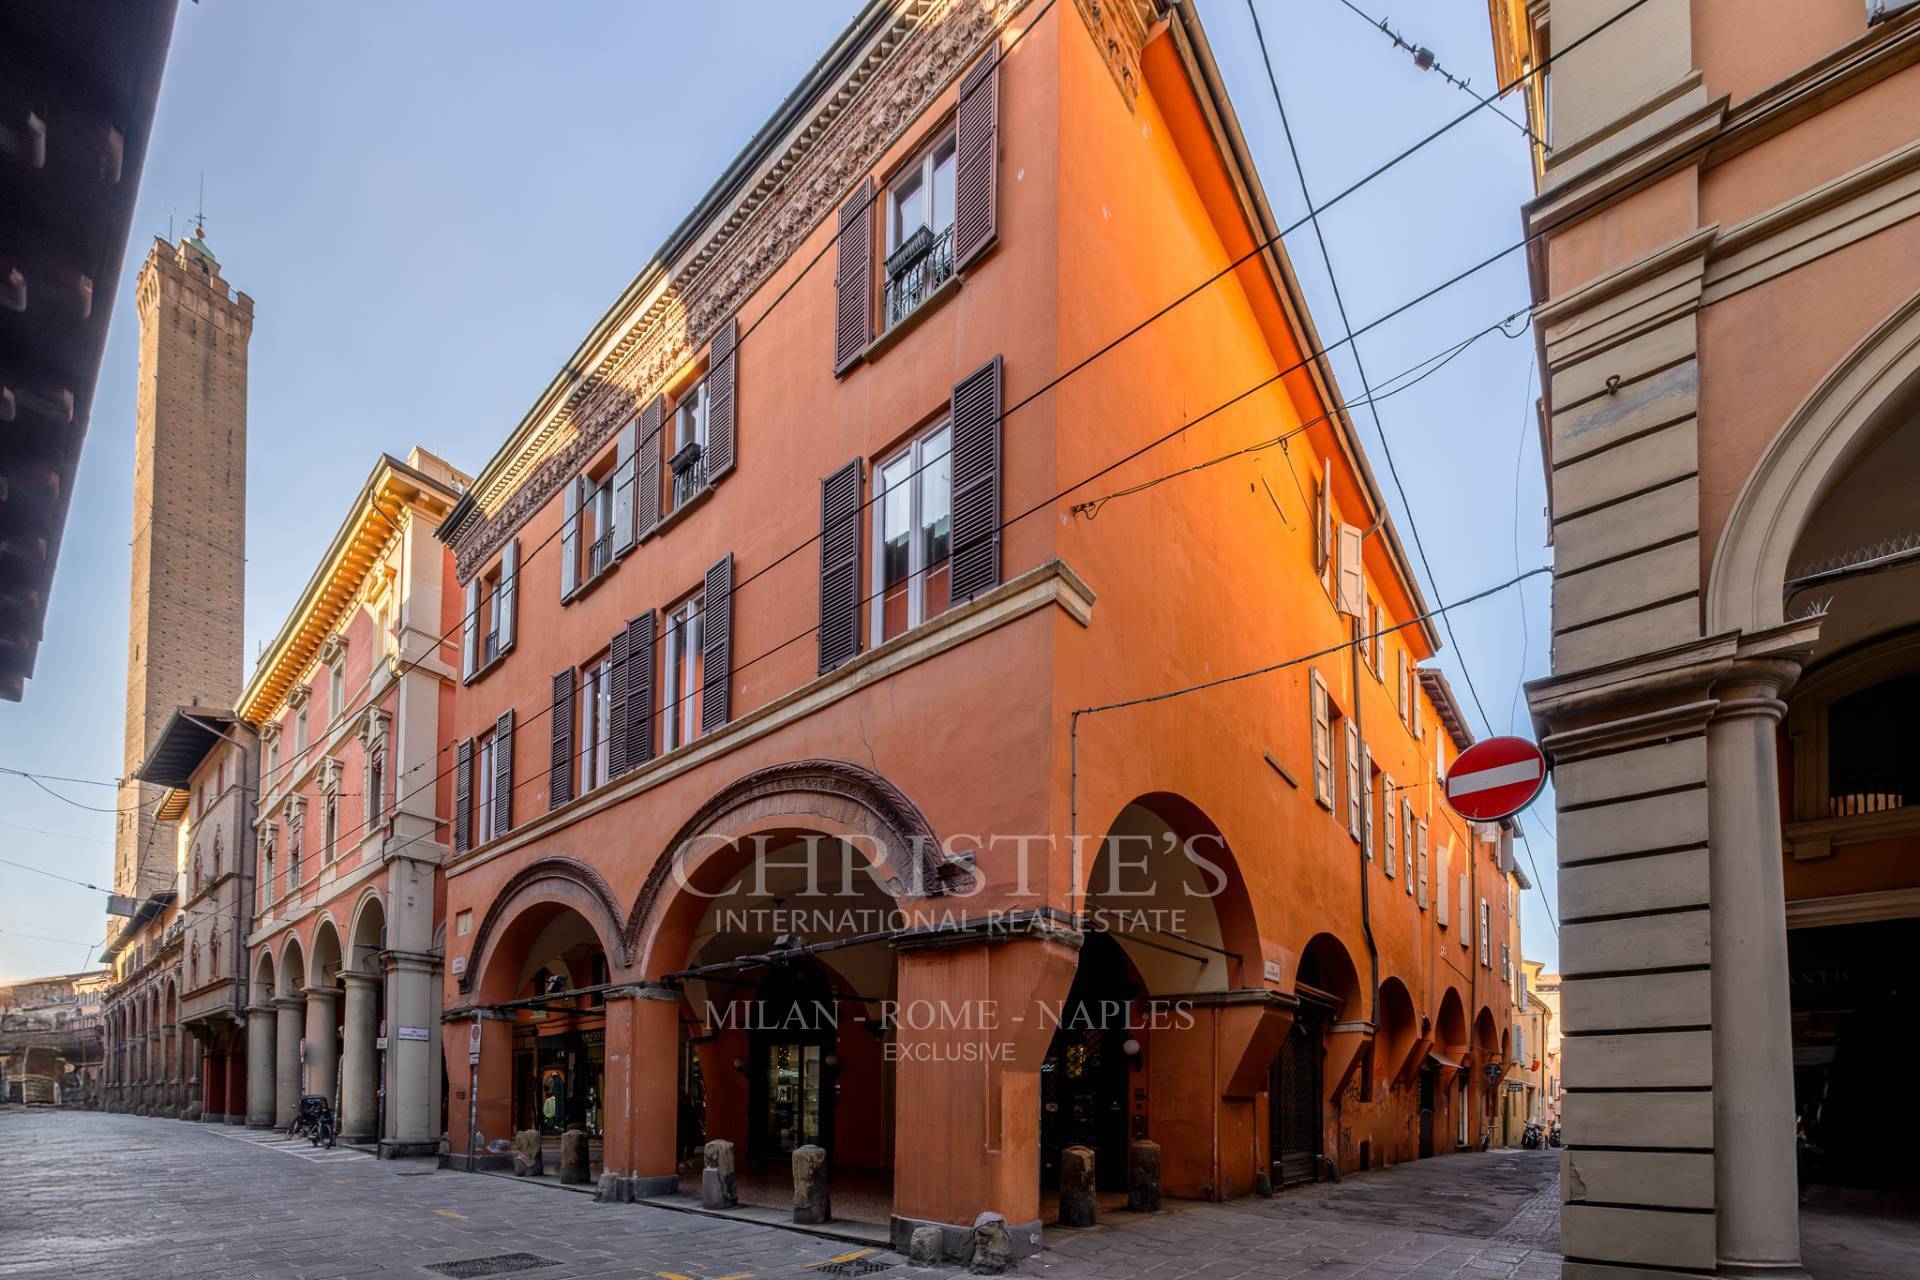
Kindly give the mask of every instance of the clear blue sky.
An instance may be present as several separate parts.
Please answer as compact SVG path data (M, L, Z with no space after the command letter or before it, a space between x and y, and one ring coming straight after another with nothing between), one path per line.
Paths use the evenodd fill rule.
M137 332L130 289L151 240L191 217L204 171L208 238L230 282L256 299L251 368L246 660L275 633L377 453L421 444L476 472L613 299L859 7L859 0L509 3L493 0L263 4L210 0L181 7L37 672L22 704L0 703L0 766L105 780L121 770ZM1542 476L1532 415L1531 343L1493 336L1380 411L1445 600L1545 562ZM1519 238L1518 205L1530 194L1524 138L1487 110L1326 213L1322 223L1355 327ZM1257 0L1313 196L1320 202L1473 103L1333 0ZM1497 733L1527 722L1515 688L1546 670L1546 578L1455 614L1459 645L1439 658L1481 733L1459 666L1463 653ZM0 978L74 969L104 935L101 895L0 863ZM107 886L112 878L112 817L49 797L24 779L0 775L0 857ZM1359 340L1376 383L1526 303L1525 271L1518 253ZM1287 222L1305 210L1243 0L1197 0L1271 200ZM1485 0L1428 0L1389 16L1483 93L1494 84ZM1317 245L1306 227L1288 240L1325 341L1342 333ZM1523 914L1526 954L1554 964L1558 952L1537 894ZM1411 533L1365 410L1357 421L1410 548ZM1551 805L1542 800L1528 822L1541 872L1552 875ZM111 809L112 789L59 784L78 804ZM1335 355L1345 394L1361 395L1349 353Z

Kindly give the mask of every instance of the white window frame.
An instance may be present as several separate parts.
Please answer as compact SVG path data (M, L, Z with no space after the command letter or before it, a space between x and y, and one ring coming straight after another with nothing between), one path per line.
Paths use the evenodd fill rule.
M705 459L709 436L710 398L708 392L708 377L703 375L676 400L673 412L673 448L666 454L668 461L690 442L697 442L700 447L700 459L687 474L691 478L683 488L682 477L669 472L667 479L669 494L668 510L676 510L695 497L705 488Z
M583 794L605 783L610 777L610 658L603 658L583 669L581 676L581 695L579 699L579 746L578 757L579 793Z
M662 711L662 752L672 750L698 737L699 722L696 710L703 598L703 593L697 593L666 614L661 707Z
M296 710L295 721L295 750L297 755L304 755L310 744L310 730L308 708L304 703Z
M345 711L345 662L343 657L329 665L329 720L338 721Z
M928 567L921 533L924 515L922 485L917 482L927 473L930 455L934 462L946 461L948 481L949 562L952 555L951 420L942 418L875 466L872 529L872 596L870 606L870 633L876 645L885 639L886 563L887 471L904 458L909 464L904 484L908 492L908 565L906 583L908 614L906 630L911 630L927 620L925 590ZM929 454L928 445L938 437L946 438L945 450Z
M949 171L957 175L957 137L955 128L948 127L926 145L918 157L900 168L887 183L885 208L885 251L889 256L904 242L905 236L925 225L936 238L952 227L957 217L957 182L949 203L951 216L944 228L935 225L935 186L940 157L946 154L955 160ZM899 227L901 190L909 180L917 180L918 188L927 193L925 219L910 229Z
M1491 903L1484 897L1479 900L1480 909L1479 926L1479 956L1482 966L1490 969L1492 965L1491 954Z
M471 843L476 846L491 839L497 735L490 732L477 742L473 757L476 774L472 784L472 815L474 824Z

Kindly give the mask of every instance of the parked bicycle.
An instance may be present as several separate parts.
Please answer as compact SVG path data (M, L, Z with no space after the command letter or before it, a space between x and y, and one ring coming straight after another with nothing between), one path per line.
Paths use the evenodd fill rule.
M336 1144L336 1128L329 1100L323 1095L303 1095L289 1130L289 1137L307 1136L312 1145L333 1148Z

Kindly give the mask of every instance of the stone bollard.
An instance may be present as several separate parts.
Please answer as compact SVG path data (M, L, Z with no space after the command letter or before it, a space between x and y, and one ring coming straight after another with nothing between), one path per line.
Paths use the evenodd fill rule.
M832 1221L829 1179L825 1151L817 1145L809 1144L796 1148L792 1156L794 1187L793 1220L796 1224L819 1225Z
M604 1170L599 1180L595 1197L602 1204L623 1203L627 1200L625 1180L611 1170Z
M944 1231L938 1226L929 1224L914 1227L910 1235L909 1246L909 1260L913 1265L927 1267L938 1266L942 1260Z
M540 1133L533 1129L518 1131L513 1140L512 1166L514 1175L518 1177L536 1177L544 1175L544 1160Z
M1067 1146L1061 1153L1059 1184L1059 1226L1073 1228L1093 1227L1096 1223L1097 1213L1095 1177L1096 1154L1093 1149L1082 1145Z
M734 1148L730 1141L716 1139L705 1143L702 1185L702 1206L709 1209L724 1209L736 1207L738 1203Z
M562 1134L560 1161L560 1183L568 1185L585 1185L591 1183L590 1162L590 1137L583 1129L568 1129Z
M1158 1144L1147 1139L1131 1143L1128 1155L1128 1209L1133 1212L1157 1212L1161 1207L1161 1152Z
M970 1270L975 1274L995 1275L1006 1273L1013 1265L1012 1239L1003 1215L984 1210L976 1219L973 1228Z

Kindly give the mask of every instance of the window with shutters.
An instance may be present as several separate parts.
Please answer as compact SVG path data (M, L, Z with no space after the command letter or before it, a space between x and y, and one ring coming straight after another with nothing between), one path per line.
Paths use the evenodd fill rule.
M295 751L297 755L304 755L309 745L309 715L307 706L303 703L296 713L295 722Z
M944 611L949 603L951 544L951 430L945 421L914 440L876 469L873 633L882 640L890 639Z
M584 794L610 779L612 668L610 656L603 655L582 668L579 677L578 718L578 762L579 794Z
M1416 827L1417 849L1416 858L1417 884L1416 899L1420 909L1425 910L1429 904L1429 830L1427 822L1421 821Z
M1406 892L1411 896L1414 892L1415 854L1415 820L1411 797L1403 793L1401 803L1401 824L1403 865Z
M275 892L277 830L277 823L268 822L261 832L260 850L261 868L259 878L259 910L263 915L274 898Z
M1398 877L1399 856L1397 793L1391 776L1382 774L1382 790L1383 794L1381 819L1385 840L1382 862L1382 868L1388 877Z
M338 855L338 792L328 791L323 797L323 863L331 863Z
M616 473L619 469L615 450L609 450L573 481L573 536L568 540L576 557L574 578L576 592L591 584L613 567L616 559Z
M1397 710L1404 726L1411 729L1413 722L1411 704L1411 670L1408 652L1404 648L1396 649L1398 680L1398 689Z
M368 794L366 802L368 824L370 828L384 822L386 815L386 770L385 751L383 747L375 747L370 754L368 764Z
M1358 843L1362 840L1363 778L1363 765L1358 724L1348 717L1345 729L1345 749L1347 812L1347 823L1351 839Z
M693 740L698 734L700 726L700 707L704 669L701 638L702 614L702 596L698 593L667 611L664 630L664 649L661 694L661 750L668 751Z
M1361 652L1366 665L1377 680L1383 680L1383 662L1385 615L1378 602L1370 597L1366 604L1367 614Z
M954 276L954 228L956 204L956 138L951 126L897 172L886 189L885 226L883 329L890 329L918 309Z
M664 498L663 512L676 511L706 488L705 458L708 441L709 399L707 379L702 377L677 397L672 412L672 437L667 458L669 477Z
M346 709L345 659L342 655L329 666L329 685L327 710L330 718L338 720Z
M1375 795L1379 788L1378 773L1374 766L1369 747L1361 746L1362 823L1362 845L1366 858L1370 860L1375 856L1375 832L1376 828L1375 805Z
M496 772L498 761L497 735L490 732L476 739L472 785L472 805L473 817L472 840L475 846L490 839L494 824L493 812L496 795Z
M511 540L503 548L499 559L467 583L463 632L463 679L470 681L491 667L513 648L518 587L519 541Z
M1449 843L1440 845L1437 857L1437 868L1434 884L1434 903L1437 925L1441 928L1449 928L1451 924L1450 901L1448 887L1450 883L1451 847Z
M1459 921L1458 932L1459 942L1462 948L1470 948L1472 932L1470 873L1462 870L1458 879ZM1471 854L1470 844L1463 851L1463 860L1470 864Z
M1316 801L1330 811L1333 807L1333 718L1331 698L1325 680L1316 669L1309 673L1312 760L1313 764L1313 790Z
M303 807L297 803L290 806L288 817L288 847L286 859L286 892L290 894L297 890L301 882L304 833Z
M1479 904L1479 959L1483 967L1491 968L1491 905L1487 899L1481 898Z

